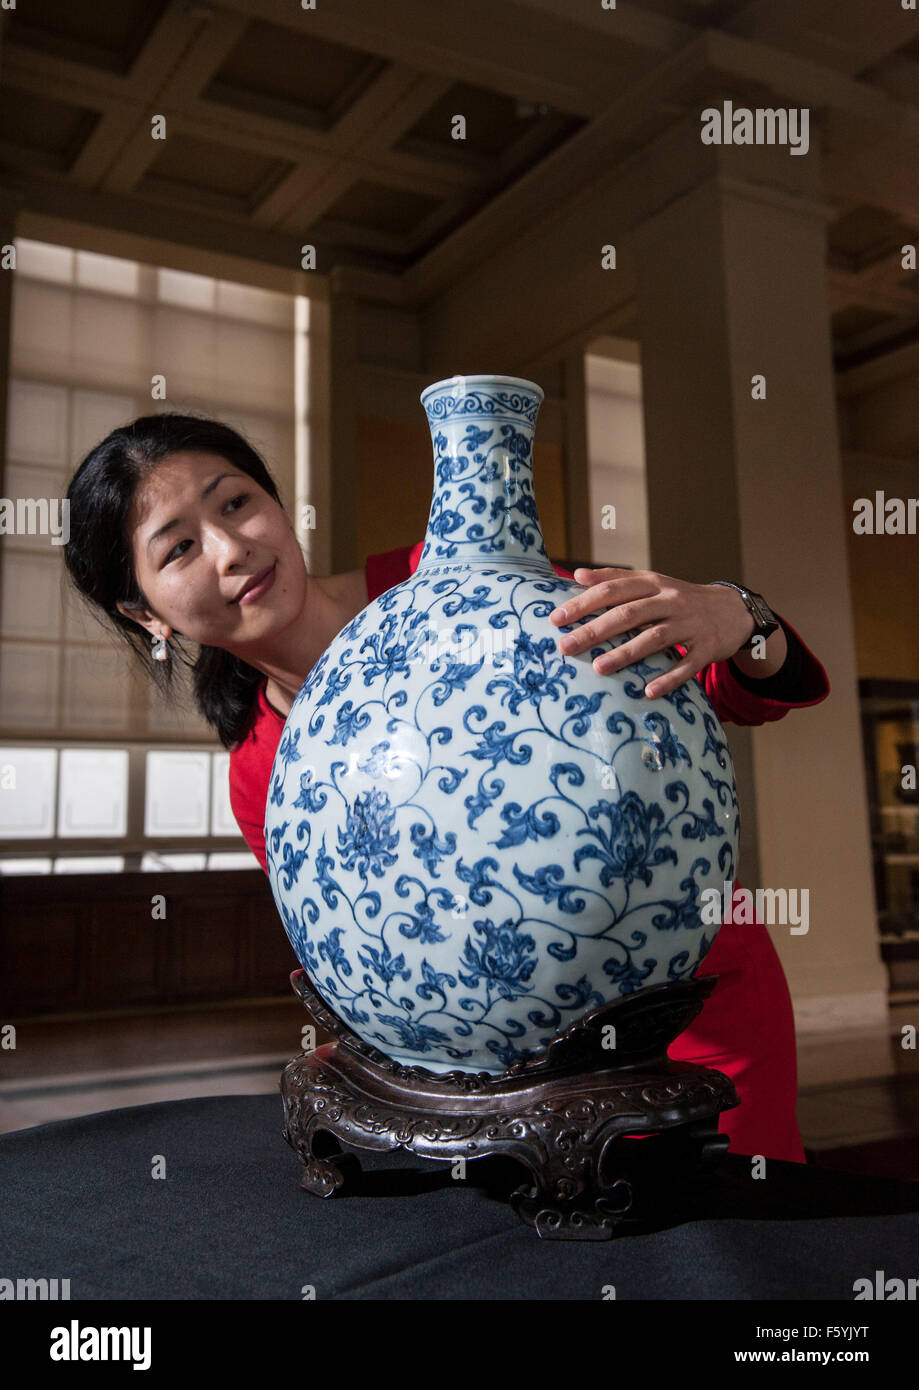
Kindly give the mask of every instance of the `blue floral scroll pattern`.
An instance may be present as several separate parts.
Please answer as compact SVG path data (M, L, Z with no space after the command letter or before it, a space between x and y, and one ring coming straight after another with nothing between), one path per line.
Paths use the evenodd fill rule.
M521 427L511 411L509 419L494 419L493 399L462 398L463 413L483 414L483 424L467 421L464 431L434 429L435 489L421 561L451 560L461 554L498 555L512 547L515 556L548 560L539 524L532 484L532 429ZM440 397L428 407L429 418L439 418ZM518 404L516 414L526 418L529 409ZM502 491L496 491L493 485L500 479Z
M295 699L273 768L265 823L269 880L293 949L321 995L365 1040L392 1056L433 1069L500 1070L541 1052L560 1029L602 1001L690 974L715 937L700 919L700 892L734 878L739 822L731 760L721 727L697 679L653 703L643 699L644 683L678 659L673 650L610 676L593 673L589 655L568 659L559 652L548 614L577 585L501 568L441 569L435 564L380 597L337 637ZM477 642L462 646L473 614ZM446 631L456 639L452 646L431 646ZM483 635L501 637L496 647L482 647Z

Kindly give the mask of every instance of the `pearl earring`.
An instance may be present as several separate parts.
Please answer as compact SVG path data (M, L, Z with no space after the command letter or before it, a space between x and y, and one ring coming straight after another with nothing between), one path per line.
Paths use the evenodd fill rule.
M152 638L153 644L152 656L155 661L167 661L170 657L170 652L167 640L160 635L153 634Z

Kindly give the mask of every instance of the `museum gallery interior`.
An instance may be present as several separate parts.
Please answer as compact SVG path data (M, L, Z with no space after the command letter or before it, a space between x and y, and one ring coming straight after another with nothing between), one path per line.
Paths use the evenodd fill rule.
M31 3L0 12L0 1097L0 1165L11 1200L0 1224L11 1279L54 1278L71 1299L568 1298L707 1299L901 1297L919 1217L919 659L916 545L919 480L919 14L899 4L601 4L548 0L434 6L425 1ZM144 524L193 490L202 547L147 575L148 627L115 610L138 580ZM231 436L257 520L230 511L235 481L197 501L209 460ZM217 556L223 626L205 643L201 576ZM682 660L680 685L643 697ZM627 666L593 661L630 641ZM645 606L613 633L610 609ZM558 644L591 621L576 655Z

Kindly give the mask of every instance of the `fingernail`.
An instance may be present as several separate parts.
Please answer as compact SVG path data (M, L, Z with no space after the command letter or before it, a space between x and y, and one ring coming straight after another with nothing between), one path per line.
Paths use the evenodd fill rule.
M564 622L567 618L567 611L565 607L555 609L550 615L550 618L555 621Z

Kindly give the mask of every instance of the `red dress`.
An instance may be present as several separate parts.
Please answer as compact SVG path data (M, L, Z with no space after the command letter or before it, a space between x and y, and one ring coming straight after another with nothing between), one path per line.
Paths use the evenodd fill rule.
M718 982L697 1020L667 1050L671 1059L699 1063L729 1075L742 1103L721 1115L719 1129L730 1136L731 1151L804 1163L805 1158L796 1119L797 1074L793 1012L784 972L766 926L759 922L722 925L699 973L718 975ZM264 680L258 688L256 717L249 734L230 751L229 786L232 811L247 842L266 873L264 822L271 770L286 718L266 701ZM720 721L754 726L782 718L790 709L818 704L830 693L826 671L784 618L783 627L797 645L799 700L784 700L754 693L737 679L727 660L710 664L697 674ZM367 557L365 569L370 602L411 575L419 563L424 542ZM562 577L573 577L565 568L553 566ZM735 899L741 887L735 880Z

